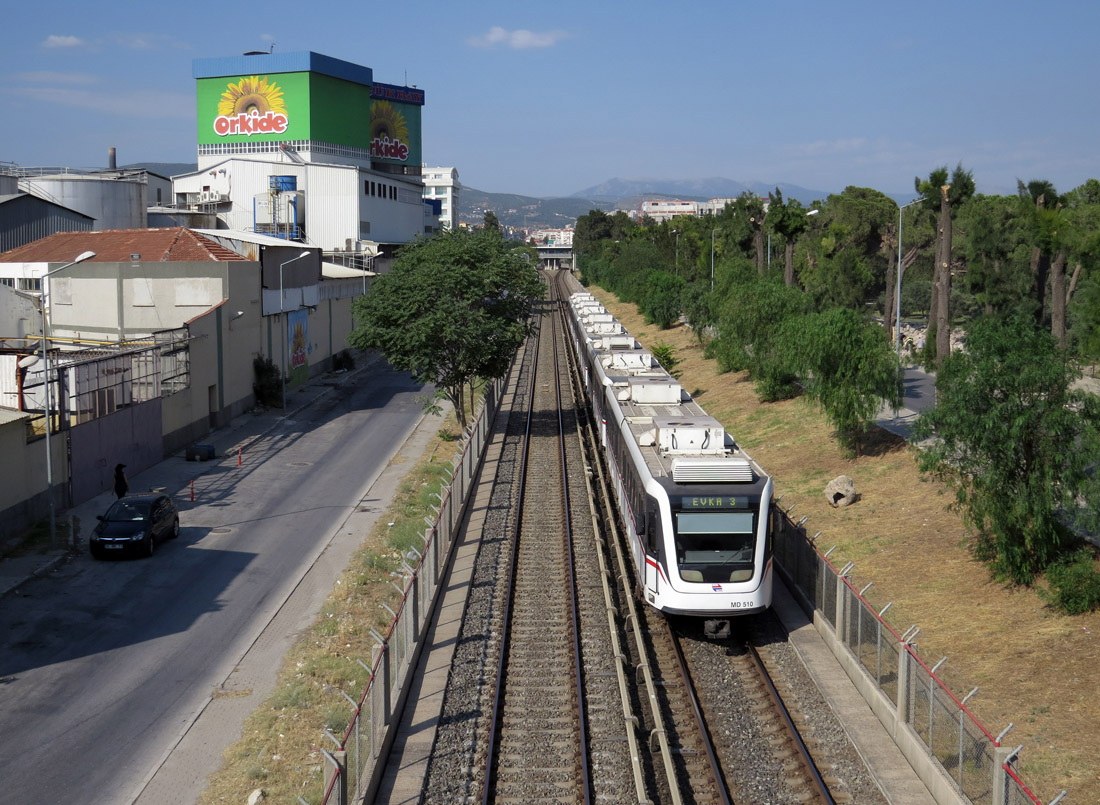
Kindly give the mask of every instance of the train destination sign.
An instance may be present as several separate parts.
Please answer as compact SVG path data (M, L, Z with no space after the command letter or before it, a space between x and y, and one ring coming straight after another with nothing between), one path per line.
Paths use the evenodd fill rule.
M749 498L745 496L680 496L679 501L679 509L684 510L716 509L749 508ZM669 501L674 503L675 497Z

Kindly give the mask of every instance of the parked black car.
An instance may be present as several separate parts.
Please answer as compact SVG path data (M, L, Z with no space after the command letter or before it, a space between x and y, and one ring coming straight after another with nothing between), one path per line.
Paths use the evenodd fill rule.
M92 557L100 559L111 553L137 552L151 557L158 542L178 537L180 528L178 510L169 495L155 493L127 495L113 503L106 513L97 517L99 523L88 540Z

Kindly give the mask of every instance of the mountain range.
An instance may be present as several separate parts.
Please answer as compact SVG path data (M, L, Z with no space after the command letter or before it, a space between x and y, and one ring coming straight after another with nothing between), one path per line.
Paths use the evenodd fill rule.
M716 177L691 180L629 179L615 178L565 197L545 198L487 192L464 186L460 195L460 220L472 225L482 223L486 210L492 210L502 225L520 228L560 228L572 223L580 216L595 208L606 212L637 209L643 200L672 199L691 201L704 201L714 198L735 198L746 191L762 197L771 196L777 186L786 199L795 198L807 207L828 197L829 192L809 189L788 183L768 184L758 181L742 182Z
M713 198L735 198L746 191L762 197L770 196L777 186L786 198L794 198L807 206L828 196L829 192L809 189L789 183L768 184L757 181L741 182L719 177L690 180L632 179L615 178L573 194L573 196L599 201L615 201L636 196L668 196L685 200L707 200Z

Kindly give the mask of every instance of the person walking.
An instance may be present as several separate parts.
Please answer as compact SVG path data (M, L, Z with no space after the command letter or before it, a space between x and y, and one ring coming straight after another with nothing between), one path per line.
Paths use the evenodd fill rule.
M124 470L126 465L121 463L116 465L114 473L114 488L117 498L121 498L127 493L129 488L127 479Z

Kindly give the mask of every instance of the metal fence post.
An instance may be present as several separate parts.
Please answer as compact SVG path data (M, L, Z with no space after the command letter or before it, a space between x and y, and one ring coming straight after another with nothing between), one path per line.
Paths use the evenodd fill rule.
M898 688L896 705L897 709L898 722L908 724L910 719L909 709L909 667L910 659L909 642L903 642L900 647L898 655Z
M408 599L411 603L412 608L411 617L412 638L411 643L414 644L419 641L420 631L420 624L419 615L420 611L419 598L419 574L414 573L412 576Z
M322 748L326 768L325 781L325 791L331 787L333 797L328 800L328 805L347 805L347 785L346 762L346 751L330 752Z
M380 638L371 629L373 635L379 644L375 649L381 652L381 679L375 679L375 684L380 684L383 697L382 707L383 725L389 725L391 712L391 691L393 679L392 659L388 640Z
M994 747L993 779L991 805L1008 805L1008 776L1004 768L1021 751L1022 746L1012 749L1002 746Z
M847 644L847 626L846 622L848 606L845 593L846 589L844 574L849 571L851 567L851 562L846 567L839 572L836 577L835 627L836 634L841 643Z

